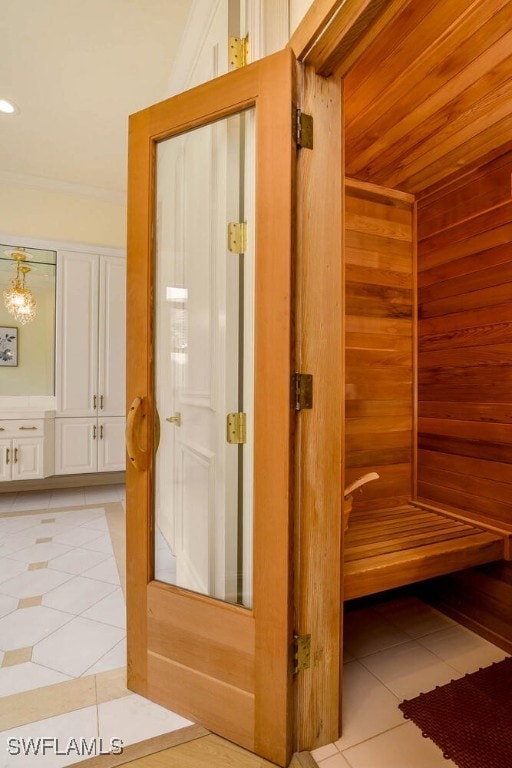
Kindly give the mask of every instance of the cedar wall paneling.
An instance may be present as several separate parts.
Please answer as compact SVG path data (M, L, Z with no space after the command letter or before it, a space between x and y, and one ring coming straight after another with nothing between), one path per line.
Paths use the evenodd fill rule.
M412 348L413 326L412 314L413 308L412 203L385 195L386 191L364 191L347 183L345 200L346 388L346 485L369 471L378 471L380 479L367 485L354 495L354 508L372 508L399 504L411 498L412 467L413 383L413 357Z
M438 503L446 503L512 525L512 210L511 189L512 153L508 152L418 203L418 290L419 312L418 495ZM512 653L512 564L501 562L450 575L425 586L425 597L460 621Z
M510 152L418 202L418 497L476 512L498 521L512 523L512 210L511 187L512 156Z

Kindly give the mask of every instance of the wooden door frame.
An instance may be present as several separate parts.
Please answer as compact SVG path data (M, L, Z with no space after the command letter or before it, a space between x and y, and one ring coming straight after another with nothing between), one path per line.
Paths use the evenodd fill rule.
M295 512L295 584L296 620L299 634L311 634L311 665L297 676L296 720L298 750L311 750L336 740L340 734L341 702L342 590L341 558L342 548L343 427L344 409L343 383L342 304L342 89L339 81L318 76L309 65L302 70L303 111L313 116L314 126L313 150L301 149L298 162L296 312L297 371L313 375L313 408L299 414L295 449L296 485Z
M309 9L290 39L289 44L296 56L297 60L312 67L317 74L326 77L335 75L339 78L344 77L350 69L384 27L394 19L409 0L322 0L313 0Z
M299 749L314 749L336 740L341 735L343 627L343 545L342 514L344 478L344 420L345 416L344 343L344 238L343 77L379 32L403 7L405 0L315 0L288 43L303 67L304 111L314 117L314 150L301 150L298 163L297 356L300 371L314 375L314 408L300 415L295 456L297 476L295 514L296 536L296 609L299 632L312 634L311 668L298 676L296 714Z

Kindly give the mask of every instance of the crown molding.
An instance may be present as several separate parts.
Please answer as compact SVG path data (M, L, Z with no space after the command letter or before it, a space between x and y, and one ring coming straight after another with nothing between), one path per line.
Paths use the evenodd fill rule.
M122 248L112 247L86 243L35 238L13 235L0 232L0 242L2 246L17 247L24 247L28 248L50 250L59 252L64 251L68 252L87 253L92 253L107 256L115 256L126 257L126 250Z
M51 192L65 195L70 197L101 200L119 204L126 204L126 193L119 191L113 191L98 187L91 186L62 181L54 179L4 171L0 171L0 185L42 189Z

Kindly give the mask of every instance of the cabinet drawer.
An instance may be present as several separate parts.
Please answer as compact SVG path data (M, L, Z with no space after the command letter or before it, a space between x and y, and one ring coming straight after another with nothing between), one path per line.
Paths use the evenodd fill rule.
M44 419L35 419L11 420L9 419L0 421L0 437L9 437L18 438L40 436L44 436Z

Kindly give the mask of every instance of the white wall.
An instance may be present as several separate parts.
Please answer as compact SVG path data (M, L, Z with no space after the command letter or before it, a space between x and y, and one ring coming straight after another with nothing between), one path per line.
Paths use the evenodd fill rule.
M289 0L290 24L290 35L292 35L305 15L307 11L312 4L314 0Z
M17 237L28 237L37 239L96 244L111 247L126 248L126 203L105 199L99 199L43 188L27 187L16 184L4 183L0 182L0 232Z

